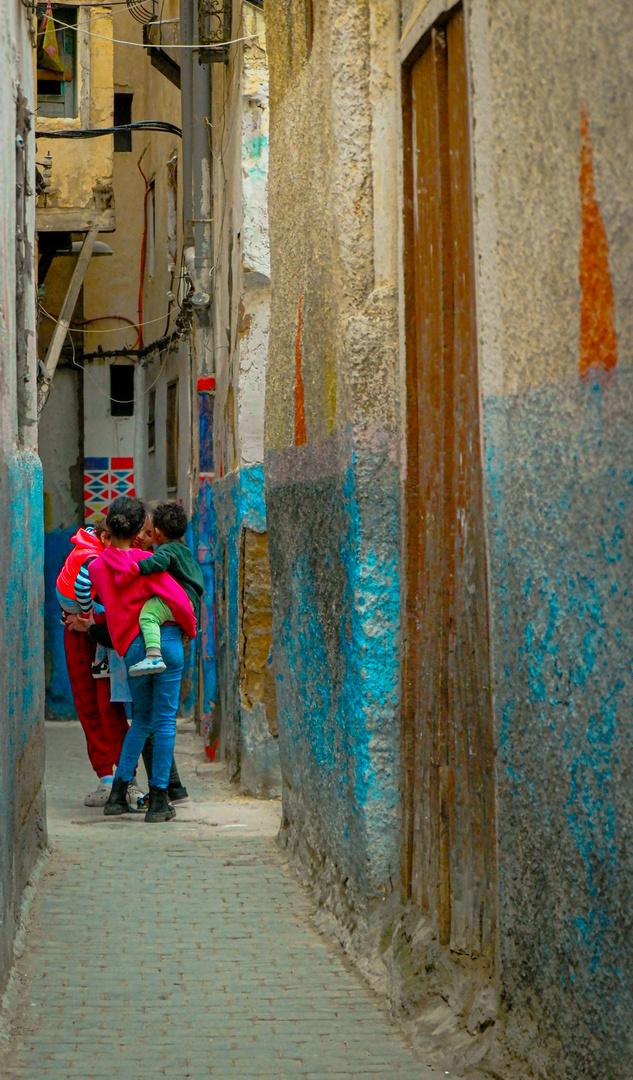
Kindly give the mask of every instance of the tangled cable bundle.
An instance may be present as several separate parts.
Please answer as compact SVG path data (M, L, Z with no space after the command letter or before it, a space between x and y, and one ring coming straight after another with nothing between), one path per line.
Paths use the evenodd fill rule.
M156 16L156 5L155 0L127 0L127 6L130 13L136 21L142 24L146 24L155 20Z

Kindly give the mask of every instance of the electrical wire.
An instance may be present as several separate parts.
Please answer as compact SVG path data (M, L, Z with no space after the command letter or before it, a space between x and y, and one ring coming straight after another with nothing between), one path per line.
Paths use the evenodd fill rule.
M91 334L105 334L121 332L126 327L121 327L99 330L84 330L75 325L71 325L69 329L76 333ZM97 317L91 320L81 320L83 323L105 319L117 318L124 319L129 323L131 327L138 331L139 325L126 317L117 315L105 315L107 316ZM44 308L39 303L39 310L52 321L57 322L58 318ZM143 322L143 327L163 321L166 315L162 315L161 317Z
M143 348L143 320L144 298L144 289L147 249L148 227L148 215L149 195L152 188L152 184L142 169L141 162L148 148L148 143L143 150L137 162L137 166L145 185L143 208L143 231L140 256L140 276L137 308L139 319L139 330L136 345Z
M127 45L146 49L151 46L145 43L135 42L109 37L105 35L100 35L73 25L62 22L58 19L54 19L54 25L60 27L117 44ZM203 51L209 49L222 48L261 36L263 30L255 33L229 41L204 45L180 44L174 44L170 43L167 47L171 49L189 49L193 51Z
M175 125L165 121L151 120L149 121L139 121L123 125L118 125L104 128L76 129L59 129L51 131L43 130L36 130L34 138L51 138L80 139L93 138L125 131L154 131L166 133L182 137L182 130Z
M70 340L72 348L72 359L73 365L79 369L93 384L101 395L107 399L119 404L134 404L135 398L129 399L118 399L114 398L103 389L96 380L85 367L84 364L78 364L76 360L76 353L74 343L71 336ZM156 379L143 392L142 396L147 396L156 385L160 378L167 363L169 353L167 352L158 372ZM108 354L104 353L105 358ZM86 356L82 357L85 361Z

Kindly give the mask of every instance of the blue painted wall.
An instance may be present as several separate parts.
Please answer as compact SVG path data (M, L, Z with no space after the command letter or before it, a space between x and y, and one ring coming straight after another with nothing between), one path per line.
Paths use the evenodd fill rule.
M633 878L631 785L633 756L633 377L628 370L557 386L551 385L518 397L491 398L485 402L485 434L488 487L493 654L498 754L500 933L504 989L509 1008L530 1008L538 1000L542 1024L576 1063L600 1059L603 1076L620 1077L631 1047L633 944L630 932L630 900Z
M76 716L67 670L64 647L64 629L60 619L60 609L56 594L56 580L62 566L72 547L70 540L79 526L75 525L65 529L55 529L45 535L44 542L44 579L45 599L44 614L45 636L46 678L46 714L48 719L57 720L74 720Z
M0 463L0 539L3 555L0 565L0 588L5 601L0 607L0 702L0 953L0 988L6 979L21 895L35 861L46 842L45 809L43 778L45 747L44 728L43 553L44 548L42 480L40 461L34 454L15 452Z
M199 615L195 654L196 670L191 672L191 681L200 699L201 726L209 745L213 746L217 737L215 730L216 720L216 706L218 697L216 645L215 640L215 589L214 549L216 528L211 479L203 476L199 480L198 500L188 539L201 567L205 586L205 591ZM198 687L198 678L202 679L202 686ZM207 395L198 395L206 399Z
M315 445L269 453L266 460L270 558L274 584L274 627L278 714L284 785L284 812L297 842L307 841L322 857L333 861L338 875L367 899L382 893L398 870L400 853L399 784L399 481L397 470L386 454L355 458L348 433Z
M247 528L259 533L266 533L267 527L263 465L257 464L230 473L214 481L213 492L217 533L215 550L217 631L222 723L222 745L233 779L239 776L244 753L249 754L249 791L254 794L270 795L278 793L280 780L277 739L269 734L267 721L260 709L249 710L242 701L240 690L240 664L242 649L240 614L240 568L242 529Z

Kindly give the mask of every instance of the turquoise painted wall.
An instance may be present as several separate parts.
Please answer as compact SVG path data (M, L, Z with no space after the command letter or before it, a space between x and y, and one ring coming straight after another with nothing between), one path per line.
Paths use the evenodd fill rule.
M0 562L0 589L5 600L0 611L0 822L0 988L7 974L20 899L34 863L46 842L45 805L43 778L45 748L44 723L43 556L44 547L42 479L39 459L33 454L15 452L0 463L0 542L4 556Z

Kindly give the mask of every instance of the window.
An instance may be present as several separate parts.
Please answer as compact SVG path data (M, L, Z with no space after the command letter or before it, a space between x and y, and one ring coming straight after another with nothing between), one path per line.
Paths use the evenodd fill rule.
M166 476L167 490L171 492L176 491L178 484L178 380L168 384L167 391L166 424Z
M76 117L77 111L76 73L77 67L77 7L54 5L52 25L46 18L46 5L40 4L37 8L37 110L39 116L52 117Z
M129 93L122 93L114 92L113 126L127 125L132 123L132 104L133 94ZM132 152L132 131L120 131L114 133L114 152Z
M155 422L156 400L156 390L152 389L149 393L148 400L147 442L147 448L149 454L155 451Z
M113 364L110 367L110 411L112 417L127 417L134 415L134 366L130 364L121 365Z

